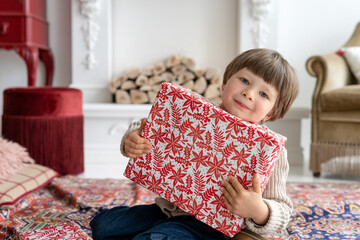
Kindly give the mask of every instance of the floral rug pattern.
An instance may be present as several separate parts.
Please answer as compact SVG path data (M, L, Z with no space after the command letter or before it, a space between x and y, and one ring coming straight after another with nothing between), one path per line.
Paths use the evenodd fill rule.
M305 239L330 239L334 240L353 239L360 239L360 183L287 183L287 192L293 203L294 207L292 219L287 228L287 229L271 236L266 236L270 239L288 239L292 240Z

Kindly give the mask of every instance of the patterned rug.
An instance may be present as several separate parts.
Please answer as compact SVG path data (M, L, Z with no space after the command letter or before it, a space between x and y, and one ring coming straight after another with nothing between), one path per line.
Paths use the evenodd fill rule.
M51 230L51 226L64 225L69 222L77 224L86 235L92 236L91 229L89 223L101 208L110 208L121 205L130 205L150 203L154 201L155 195L143 189L138 189L137 185L129 180L107 179L87 179L70 176L55 178L49 185L34 192L24 198L12 208L8 209L0 209L0 240L4 239L9 240L26 239L21 236L29 237L27 233L47 229ZM68 240L73 239L79 240L77 237L71 238L65 237L65 230L62 238L55 238Z
M360 239L360 183L355 182L353 183L287 183L287 192L293 203L294 207L292 219L286 230L266 237L270 239L288 239L292 240L305 239L337 239L341 240L346 239Z
M91 237L90 221L101 208L109 208L120 205L127 205L144 204L153 202L155 195L127 180L101 179L85 179L73 177L55 178L50 185L35 192L25 198L13 209L0 209L0 239L22 239L22 236L28 236L35 232L43 234L47 231L61 226L73 228L78 225L85 236ZM325 239L360 239L360 183L287 183L287 191L294 205L293 217L288 227L282 231L266 236L269 239L273 240Z

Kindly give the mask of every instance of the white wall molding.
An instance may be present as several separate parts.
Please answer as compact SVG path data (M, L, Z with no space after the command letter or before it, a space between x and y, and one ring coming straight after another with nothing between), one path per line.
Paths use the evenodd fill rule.
M87 69L91 69L98 63L96 59L95 55L93 51L95 47L98 40L99 31L102 30L100 26L93 18L100 14L101 8L101 4L100 0L79 0L80 4L80 12L83 17L85 17L85 20L82 25L81 28L83 35L83 39L85 43L86 48L88 51L83 61L83 63Z
M267 17L270 15L271 11L271 0L250 0L251 5L250 6L251 17L256 21L255 24L251 29L251 31L253 39L254 46L257 48L265 47L267 43L268 35L270 31L270 30L266 23Z
M111 94L107 89L107 85L111 78L112 74L112 28L111 19L112 8L111 10L112 1L104 0L72 0L71 5L71 29L72 57L72 81L70 86L83 90L84 102L111 102Z
M278 25L277 21L278 5L278 0L238 0L239 13L238 18L238 52L242 52L249 49L254 48L269 48L276 49L277 45L277 39Z

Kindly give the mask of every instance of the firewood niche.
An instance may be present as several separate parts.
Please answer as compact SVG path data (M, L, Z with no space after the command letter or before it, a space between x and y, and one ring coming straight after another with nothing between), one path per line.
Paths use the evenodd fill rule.
M210 68L200 69L196 68L195 63L193 59L185 55L177 54L179 55L173 55L165 61L159 63L152 67L142 69L138 68L129 68L121 76L113 78L109 84L109 89L113 96L113 102L121 104L150 104L154 103L155 98L161 87L162 82L168 82L177 84L201 94L215 104L221 104L221 92L220 88L221 82L221 77L219 71L214 68Z

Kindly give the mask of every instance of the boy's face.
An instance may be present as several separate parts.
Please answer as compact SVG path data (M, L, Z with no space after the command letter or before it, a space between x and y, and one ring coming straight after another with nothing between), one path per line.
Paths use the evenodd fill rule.
M278 96L278 92L275 87L265 82L263 79L246 68L243 68L229 78L227 83L222 85L222 105L227 112L238 117L243 120L256 123L261 121L267 121L271 117L270 113L274 106Z

